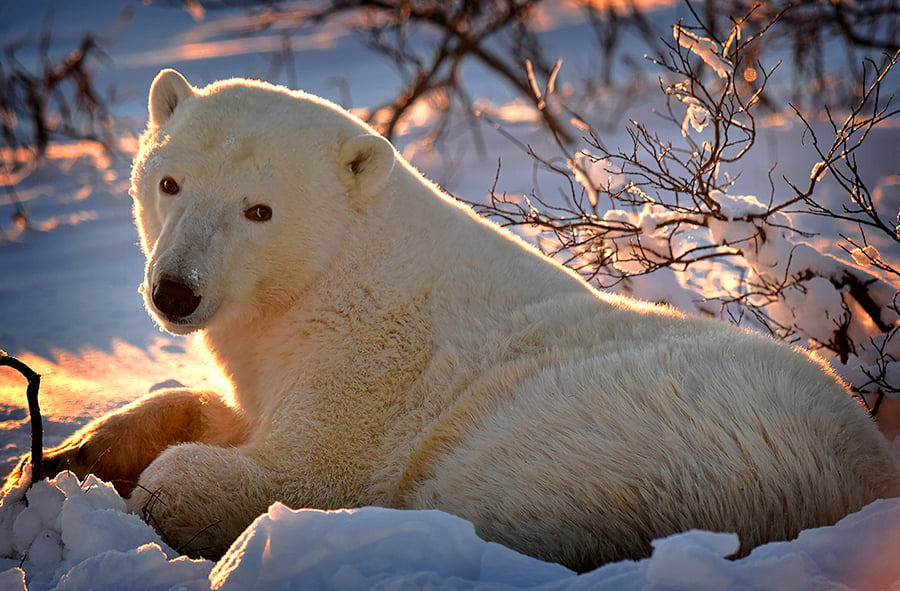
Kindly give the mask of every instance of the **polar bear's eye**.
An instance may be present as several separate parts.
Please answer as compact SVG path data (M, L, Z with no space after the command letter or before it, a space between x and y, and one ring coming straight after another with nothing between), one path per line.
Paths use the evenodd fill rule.
M272 210L269 206L262 204L257 204L250 207L244 211L244 215L248 220L256 222L264 222L270 220L272 216Z
M160 190L164 193L171 195L175 195L180 191L180 187L176 181L172 177L166 176L160 182Z

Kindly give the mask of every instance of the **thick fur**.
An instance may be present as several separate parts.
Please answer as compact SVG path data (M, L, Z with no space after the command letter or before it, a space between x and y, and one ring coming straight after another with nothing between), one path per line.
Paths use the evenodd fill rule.
M760 543L791 538L804 528L829 524L880 496L898 494L898 473L881 435L834 374L819 361L800 351L714 320L687 317L673 310L597 292L571 273L443 194L362 121L320 98L259 82L235 79L196 89L169 69L158 76L150 92L150 118L133 171L134 212L147 262L144 289L148 310L171 333L198 332L234 385L228 407L203 399L187 410L203 425L177 433L156 419L158 397L186 395L161 393L128 409L129 421L105 420L86 428L76 447L109 449L96 466L130 453L142 470L128 503L179 549L216 556L272 501L324 509L367 505L442 509L472 521L481 537L584 571L608 561L646 556L652 539L693 528L738 532L744 553ZM162 278L179 280L202 299L190 316L174 318L156 309L151 295ZM139 441L151 429L153 446L121 452L103 440ZM248 221L244 211L259 204L272 208L271 220ZM165 176L179 183L174 195L159 190ZM72 451L50 454L61 462Z

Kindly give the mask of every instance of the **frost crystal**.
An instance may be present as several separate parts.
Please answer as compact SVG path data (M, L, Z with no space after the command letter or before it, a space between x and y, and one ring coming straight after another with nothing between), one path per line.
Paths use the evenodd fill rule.
M810 175L810 179L817 181L821 180L827 172L828 168L824 161L820 161L815 163L811 171Z
M688 134L688 126L692 127L695 131L700 132L709 124L710 118L710 113L704 106L701 101L691 96L679 97L679 99L688 106L682 124L682 134L686 137Z
M733 65L720 55L720 49L718 44L709 38L700 37L686 30L679 25L675 25L673 28L674 37L681 47L687 49L698 56L711 68L717 73L720 78L727 78L733 70Z
M612 164L609 160L596 157L583 150L575 154L574 160L568 162L569 168L573 171L576 180L586 191L591 205L595 207L598 202L598 190L603 189L607 190L620 186L622 182L620 178L611 173L609 169Z
M730 34L723 47L722 54L723 56L727 55L735 41L741 40L742 36L742 30L740 24L735 23Z
M861 266L865 266L870 264L874 261L879 259L881 255L877 248L873 245L868 245L863 248L855 248L850 251L850 253L855 263Z
M235 136L231 135L227 135L224 139L222 143L222 147L225 148L230 146L234 144L236 140L235 141Z
M686 112L682 122L682 134L687 137L690 125L695 131L700 132L710 123L711 117L710 113L703 102L694 95L691 89L691 83L689 79L682 82L671 86L667 89L667 93L673 95L681 102L687 106Z

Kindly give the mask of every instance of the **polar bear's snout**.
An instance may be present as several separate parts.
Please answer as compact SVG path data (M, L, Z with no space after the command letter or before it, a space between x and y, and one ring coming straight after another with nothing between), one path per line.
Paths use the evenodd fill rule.
M161 313L172 320L187 318L198 308L202 297L198 295L186 284L176 279L162 278L154 287L152 293L152 301L155 308Z

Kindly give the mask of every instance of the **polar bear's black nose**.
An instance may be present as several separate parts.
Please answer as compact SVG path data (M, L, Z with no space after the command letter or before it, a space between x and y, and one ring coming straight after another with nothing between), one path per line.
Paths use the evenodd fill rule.
M195 294L190 287L179 281L167 279L161 279L157 284L152 295L152 301L158 311L171 318L184 318L194 312L200 304L201 297Z

